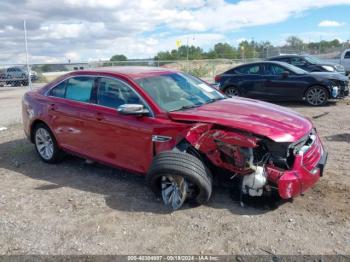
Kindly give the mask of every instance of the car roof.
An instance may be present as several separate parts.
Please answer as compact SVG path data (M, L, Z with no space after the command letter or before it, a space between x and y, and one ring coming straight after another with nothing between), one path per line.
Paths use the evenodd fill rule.
M115 67L102 67L94 69L79 70L73 71L78 74L87 73L100 73L120 75L135 79L153 76L157 76L165 74L175 73L180 71L174 69L168 68L157 67L127 66L119 66Z
M280 55L268 58L269 59L275 59L282 58L297 57L304 57L305 55L290 54L285 54L287 55Z
M288 63L279 61L271 61L265 60L267 61L260 61L247 63L241 64L232 68L227 71L229 71L233 69L239 68L240 67L253 65L260 64L278 64L283 66L288 65L289 65Z

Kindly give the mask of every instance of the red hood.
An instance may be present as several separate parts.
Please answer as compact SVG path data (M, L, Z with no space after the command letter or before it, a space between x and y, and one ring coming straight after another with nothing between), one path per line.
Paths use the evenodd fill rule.
M233 98L231 99L226 99L204 105L197 108L171 112L169 114L173 120L212 123L237 129L246 131L267 137L277 142L295 142L301 138L312 129L312 123L308 120L294 111L268 103L255 100L240 98Z

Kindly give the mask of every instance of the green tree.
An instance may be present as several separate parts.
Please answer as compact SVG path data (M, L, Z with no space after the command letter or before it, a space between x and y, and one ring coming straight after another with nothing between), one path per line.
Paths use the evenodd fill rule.
M238 54L236 49L227 43L217 43L216 45L215 43L214 49L208 52L207 55L208 58L220 58L233 59L238 57Z
M304 44L302 40L296 36L291 36L286 39L287 45L293 48L301 48L303 45Z
M121 54L119 54L112 56L110 59L110 61L126 61L128 60L126 56Z

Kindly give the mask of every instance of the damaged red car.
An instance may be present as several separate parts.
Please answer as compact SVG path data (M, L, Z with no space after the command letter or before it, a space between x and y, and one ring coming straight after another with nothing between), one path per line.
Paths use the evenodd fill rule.
M314 126L308 119L288 109L268 103L244 98L229 98L199 79L179 71L157 68L129 67L121 67L82 71L76 71L62 76L38 90L27 92L23 98L23 121L25 133L34 144L41 159L49 164L61 161L67 153L77 155L84 158L145 175L150 188L163 199L164 203L177 210L187 201L202 204L209 200L212 192L212 184L215 176L239 177L241 194L258 197L272 190L277 190L281 198L286 199L299 195L316 183L322 175L327 156Z

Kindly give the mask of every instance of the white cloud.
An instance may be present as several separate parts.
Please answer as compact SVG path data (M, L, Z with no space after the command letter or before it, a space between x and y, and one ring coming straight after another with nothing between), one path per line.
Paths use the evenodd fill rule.
M277 0L254 0L240 1L234 4L229 3L223 0L216 0L214 5L208 5L193 12L194 20L201 22L206 29L209 30L228 31L247 27L271 24L281 22L287 20L289 17L298 15L306 10L342 4L350 4L350 0L320 0L316 1L304 0L287 0L283 1Z
M81 0L64 0L60 1L32 0L23 1L4 0L0 2L0 64L9 61L19 62L23 53L23 17L27 20L29 47L33 59L37 61L55 61L67 59L67 54L74 54L73 58L83 60L105 58L117 53L124 53L131 58L153 57L158 51L175 48L175 40L180 38L184 44L187 37L196 36L193 44L198 45L205 49L220 41L227 41L225 34L249 27L278 23L292 17L299 16L305 12L312 9L344 4L350 4L350 0L283 0L242 0L232 3L222 0ZM21 18L12 15L21 9Z
M336 22L338 21L328 20L324 20L322 21L317 25L320 27L338 27L344 25L344 23Z
M88 23L84 22L84 23L73 24L73 23L69 24L63 23L51 24L43 26L40 29L47 34L47 36L54 39L73 38L79 38L84 34L92 34L97 33L102 31L106 28L105 27L104 23Z

